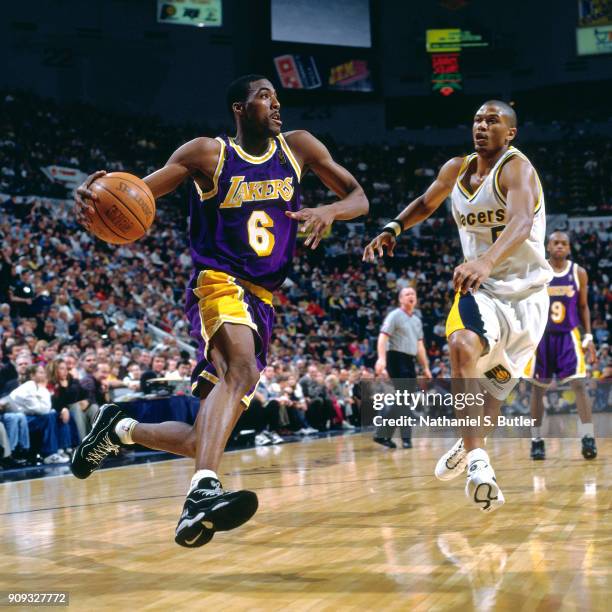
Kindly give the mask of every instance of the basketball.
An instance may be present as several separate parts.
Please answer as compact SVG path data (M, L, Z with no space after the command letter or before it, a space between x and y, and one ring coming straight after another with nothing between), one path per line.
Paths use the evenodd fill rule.
M91 190L97 194L99 199L93 202L95 213L91 227L91 232L99 238L111 244L121 244L130 243L142 238L154 220L156 211L155 202L152 192L143 180L131 174L122 172L112 172L98 179L91 186Z

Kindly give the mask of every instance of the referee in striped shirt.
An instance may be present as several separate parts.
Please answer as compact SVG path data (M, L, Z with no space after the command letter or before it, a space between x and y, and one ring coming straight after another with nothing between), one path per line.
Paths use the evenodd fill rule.
M375 367L376 374L380 376L386 375L392 379L416 379L415 361L418 361L423 370L423 374L427 379L432 377L425 348L423 336L423 328L421 320L414 312L417 301L417 295L415 289L411 287L400 289L399 296L399 307L390 312L385 319L378 338L377 347L378 358ZM388 428L377 428L374 438L375 442L390 448L397 448L392 439L392 431ZM403 448L411 448L411 430L409 426L400 429ZM388 417L393 415L383 412L383 416Z

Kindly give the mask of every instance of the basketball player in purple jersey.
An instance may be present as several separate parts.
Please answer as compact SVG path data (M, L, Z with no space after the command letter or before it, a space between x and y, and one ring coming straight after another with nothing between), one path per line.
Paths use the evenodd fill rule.
M531 416L536 419L532 432L531 459L545 460L545 445L541 435L541 428L544 411L543 396L554 375L562 383L569 381L576 398L576 403L580 421L578 428L582 443L582 454L585 459L593 459L597 455L592 418L592 407L582 379L586 376L585 358L583 349L587 349L591 362L596 357L591 330L590 310L588 304L588 275L584 269L568 259L570 252L569 236L563 232L554 232L550 237L547 247L554 276L548 287L550 302L549 316L545 332L539 344L530 368L530 373L534 386L531 398ZM578 327L580 323L586 333L581 340Z
M336 220L349 220L368 212L368 201L362 188L351 174L333 160L325 146L305 130L281 133L280 103L272 83L261 75L248 75L235 80L228 89L227 103L236 123L236 137L197 138L176 149L164 167L144 178L156 199L176 189L184 180L193 179L194 189L190 205L190 247L195 269L187 289L186 312L191 324L191 334L198 343L199 363L192 376L192 390L202 400L194 427L177 421L154 424L137 423L113 403L103 406L93 428L73 454L72 471L79 478L87 478L110 453L117 454L121 445L137 443L151 448L195 458L195 471L176 530L175 541L185 547L199 547L211 540L215 532L238 527L254 515L259 501L252 491L224 491L216 473L229 436L243 410L249 404L263 370L274 321L271 292L281 285L290 269L299 222L307 236L304 244L314 249L329 226ZM301 209L300 180L310 169L341 199L331 205ZM97 199L89 187L104 171L91 175L76 195L77 218L87 228L93 211L87 200Z

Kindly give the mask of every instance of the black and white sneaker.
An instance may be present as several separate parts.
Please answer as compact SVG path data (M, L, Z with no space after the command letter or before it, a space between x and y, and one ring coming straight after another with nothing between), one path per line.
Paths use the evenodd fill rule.
M478 459L471 462L468 467L468 473L465 491L466 496L477 506L484 512L491 512L502 506L505 502L504 496L497 483L494 471L490 464L486 461L482 459Z
M120 420L129 416L114 404L106 404L101 407L90 431L75 450L72 456L71 471L77 478L82 479L89 477L94 470L98 468L106 457L110 454L119 455L121 443L115 431L115 427Z
M597 454L597 449L594 437L588 436L584 436L582 439L582 447L581 451L584 458L588 460L596 458Z
M201 479L195 488L188 493L175 533L175 543L185 547L199 547L209 542L213 538L215 531L227 531L238 527L248 521L255 513L258 507L258 499L255 493L247 490L235 491L224 491L219 480L207 477Z
M531 445L531 451L530 455L533 460L544 460L546 456L545 453L545 443L543 439L533 440L532 438Z
M452 480L462 474L465 470L467 463L467 452L464 447L463 439L459 438L452 448L447 451L438 461L435 468L435 475L437 479L444 481Z

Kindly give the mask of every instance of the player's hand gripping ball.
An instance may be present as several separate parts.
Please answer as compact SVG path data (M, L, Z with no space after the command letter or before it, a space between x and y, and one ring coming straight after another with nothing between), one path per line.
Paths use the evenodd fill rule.
M111 244L124 244L133 242L143 237L155 218L155 201L151 190L139 177L123 172L115 172L108 174L101 171L93 174L77 189L76 202L77 219L92 233L99 238Z

